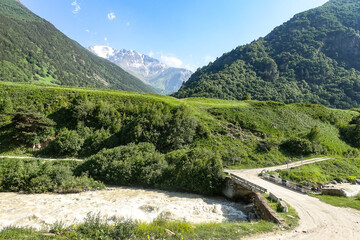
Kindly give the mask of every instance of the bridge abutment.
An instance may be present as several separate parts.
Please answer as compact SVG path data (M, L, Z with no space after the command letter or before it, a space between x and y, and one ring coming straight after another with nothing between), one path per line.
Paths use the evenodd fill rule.
M240 201L251 202L255 194L254 193L254 192L246 188L235 182L232 178L228 177L227 177L225 181L225 183L222 190L223 195L227 198L233 201Z

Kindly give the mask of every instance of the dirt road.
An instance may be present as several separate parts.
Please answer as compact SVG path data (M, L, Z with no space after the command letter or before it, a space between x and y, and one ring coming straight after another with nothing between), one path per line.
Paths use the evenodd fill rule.
M2 158L19 159L41 159L47 161L76 161L80 162L84 161L83 159L67 158L63 159L49 158L36 157L26 156L0 156L0 160Z
M302 240L356 240L360 240L360 211L352 209L335 207L322 202L316 198L297 192L288 189L262 179L257 175L263 170L287 169L287 165L282 166L258 169L238 170L228 170L228 171L263 187L267 189L290 204L298 212L300 219L299 225L296 229L289 232L277 232L259 236L251 237L248 239L280 240L284 239L289 240L297 239ZM303 161L303 164L309 164L315 162L328 160L328 158L320 158ZM302 165L300 161L295 163L289 164L289 167Z

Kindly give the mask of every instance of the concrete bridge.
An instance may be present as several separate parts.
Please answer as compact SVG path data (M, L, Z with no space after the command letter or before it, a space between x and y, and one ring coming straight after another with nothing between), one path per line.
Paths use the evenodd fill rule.
M267 189L264 188L245 179L234 174L226 172L231 176L226 178L226 183L222 191L225 196L230 199L237 200L249 201L253 198L255 193L266 193Z
M223 193L227 198L235 200L245 200L249 199L253 197L255 193L266 193L267 189L251 181L252 178L265 171L274 171L278 169L283 169L297 167L305 165L323 161L330 160L331 158L322 157L324 158L318 158L289 163L285 165L270 167L262 169L254 169L232 170L225 170L225 173L229 174L226 180L226 184L223 189ZM287 181L286 184L280 184L285 187L289 188L303 192L307 192L310 190L299 188L298 190L295 183L295 187L290 184L291 182Z

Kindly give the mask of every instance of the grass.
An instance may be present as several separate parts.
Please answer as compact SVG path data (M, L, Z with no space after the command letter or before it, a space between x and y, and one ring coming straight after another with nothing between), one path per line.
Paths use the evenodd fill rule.
M303 166L296 168L283 170L279 171L279 175L281 178L289 180L298 183L302 184L306 182L311 183L316 185L318 183L324 184L335 179L336 180L344 181L353 178L360 178L360 158L350 159L352 158L336 158L336 159L320 162Z
M352 208L358 210L360 210L360 197L351 197L351 198L335 196L329 196L325 195L311 194L311 196L313 196L319 199L323 202L327 203L331 205L339 207Z
M128 221L124 221L113 224L108 224L100 220L99 222L90 222L97 221L95 217L82 224L66 227L62 225L50 231L55 235L51 235L44 231L36 231L31 229L11 227L7 228L0 232L0 239L170 239L218 239L225 240L239 239L243 237L258 234L266 233L281 229L280 226L270 222L260 221L252 223L247 222L227 223L215 223L193 224L181 221L173 221L157 220L151 223L139 223Z
M337 158L337 159L326 161L316 163L303 166L292 169L279 171L279 176L284 179L303 184L307 182L316 187L320 184L324 184L330 181L335 180L343 181L348 180L350 181L360 177L360 158L352 159L341 158ZM347 207L356 209L360 211L360 197L354 197L350 198L344 197L333 196L314 194L310 195L318 198L322 201L331 205L341 207Z
M297 213L295 209L288 204L288 212L286 213L277 211L277 214L282 218L283 218L287 225L289 230L294 228L298 225L299 219L298 213ZM277 204L279 203L274 202L270 199L268 194L265 194L265 199L267 200L269 205L272 209L277 210Z

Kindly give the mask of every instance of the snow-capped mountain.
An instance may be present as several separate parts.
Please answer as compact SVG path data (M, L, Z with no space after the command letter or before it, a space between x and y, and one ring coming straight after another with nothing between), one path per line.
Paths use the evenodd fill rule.
M165 94L169 94L177 91L181 87L182 83L188 80L191 76L192 72L188 70L179 68L172 68L163 63L156 59L150 57L146 55L137 53L136 51L130 50L130 51L123 49L120 50L112 48L108 46L92 46L88 49L97 55L110 61L116 64L125 70L134 75L146 83L158 89Z

